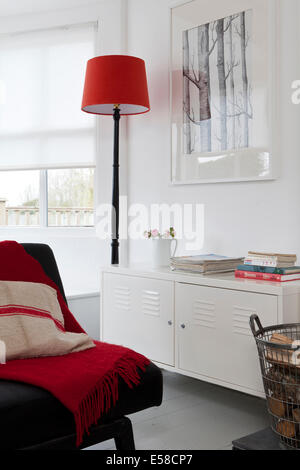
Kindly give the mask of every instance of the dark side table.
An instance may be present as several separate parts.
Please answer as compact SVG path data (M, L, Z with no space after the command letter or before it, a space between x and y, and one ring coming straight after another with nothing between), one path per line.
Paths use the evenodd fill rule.
M266 429L258 432L248 436L235 441L233 441L233 450L260 451L275 451L286 450L278 438L275 434L270 427Z

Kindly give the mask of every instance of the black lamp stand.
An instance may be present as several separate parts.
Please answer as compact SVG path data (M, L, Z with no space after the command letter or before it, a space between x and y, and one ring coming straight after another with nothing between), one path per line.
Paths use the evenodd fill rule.
M113 117L114 121L114 149L113 172L113 186L112 205L113 209L112 214L112 239L111 248L112 246L111 261L112 265L116 265L119 264L119 167L120 169L119 160L119 125L121 116L120 115L120 110L119 105L115 105Z

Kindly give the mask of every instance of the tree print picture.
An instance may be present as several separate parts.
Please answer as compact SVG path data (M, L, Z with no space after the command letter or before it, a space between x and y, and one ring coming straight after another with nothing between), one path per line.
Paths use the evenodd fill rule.
M252 10L248 10L183 32L183 143L185 155L204 154L252 147L252 128L253 118L251 68Z

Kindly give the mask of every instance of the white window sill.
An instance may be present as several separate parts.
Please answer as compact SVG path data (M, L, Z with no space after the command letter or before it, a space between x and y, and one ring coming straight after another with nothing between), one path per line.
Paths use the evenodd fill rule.
M66 297L68 301L83 299L91 298L100 297L100 292L83 292L79 293L66 293Z

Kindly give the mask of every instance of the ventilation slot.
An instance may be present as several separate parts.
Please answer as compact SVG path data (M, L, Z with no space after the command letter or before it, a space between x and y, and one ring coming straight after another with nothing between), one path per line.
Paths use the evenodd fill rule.
M161 306L160 297L160 293L158 292L146 290L142 291L142 310L143 314L153 316L160 316Z
M257 313L254 309L250 309L239 307L234 307L233 314L233 333L238 335L251 336L252 336L252 333L249 325L250 317L253 314Z
M215 304L211 302L208 302L200 300L196 300L194 303L194 307L193 322L196 326L199 326L207 328L212 328L212 329L216 328Z
M131 297L129 288L121 287L115 287L114 292L115 303L115 307L119 310L122 310L129 311L131 306L131 302L130 297Z

